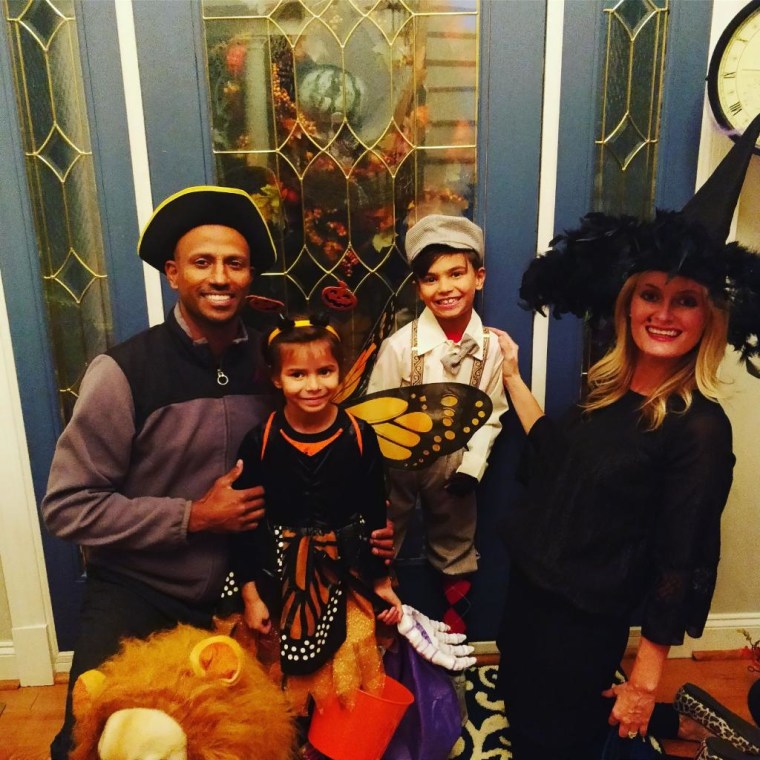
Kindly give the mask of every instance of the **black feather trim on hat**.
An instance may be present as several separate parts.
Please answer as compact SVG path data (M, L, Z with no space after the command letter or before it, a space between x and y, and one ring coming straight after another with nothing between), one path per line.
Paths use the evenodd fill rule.
M728 341L746 360L760 356L760 346L757 341L760 336L760 256L737 243L730 243L725 248L726 269L729 292L730 315Z
M737 243L725 244L717 241L703 226L690 220L680 212L658 210L654 220L645 222L629 216L614 217L600 213L591 213L582 218L579 229L564 232L551 241L549 251L533 260L524 274L520 291L522 306L543 313L548 306L556 318L567 312L586 319L594 326L612 315L616 298L626 280L639 271L661 271L673 276L684 276L705 285L714 303L727 305L730 311L729 342L746 358L760 355L757 338L760 334L760 257Z
M661 271L694 279L707 287L713 301L730 309L728 342L741 353L751 373L760 378L760 370L750 364L749 359L760 355L760 256L735 243L725 244L734 211L760 131L760 114L757 114L701 188L681 211L658 211L653 221L643 222L629 216L615 217L593 212L584 217L579 228L559 235L550 244L550 251L532 262L523 277L520 296L525 307L543 313L544 307L551 306L555 317L567 312L586 319L594 326L613 313L615 300L626 279L638 271Z
M519 293L523 307L544 313L544 307L551 306L553 315L558 318L566 312L588 320L595 325L602 318L612 313L616 296L628 274L630 263L634 258L638 240L637 229L641 224L633 217L613 217L598 213L590 213L583 218L578 229L564 232L553 239L548 252L533 260L523 276Z

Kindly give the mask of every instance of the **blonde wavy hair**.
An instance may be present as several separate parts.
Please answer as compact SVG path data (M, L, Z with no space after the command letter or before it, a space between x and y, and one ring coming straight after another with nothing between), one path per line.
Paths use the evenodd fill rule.
M704 332L697 346L684 356L675 371L646 397L641 407L642 416L648 430L655 430L661 426L668 411L668 402L673 396L681 397L684 413L691 405L693 392L695 388L708 398L715 400L719 398L720 381L718 377L718 369L727 347L728 313L708 297L708 308ZM636 349L630 330L628 316L635 287L642 273L637 273L627 279L616 300L614 313L615 343L605 356L593 365L588 372L589 393L583 405L585 411L591 411L611 405L630 390L635 364Z

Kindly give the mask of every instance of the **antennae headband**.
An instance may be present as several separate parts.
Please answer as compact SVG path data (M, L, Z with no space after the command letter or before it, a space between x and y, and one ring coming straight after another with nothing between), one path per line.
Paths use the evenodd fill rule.
M334 335L337 340L340 341L340 337L337 331L330 324L319 324L314 322L310 319L298 319L283 328L279 327L275 328L269 335L267 341L267 345L271 345L274 339L285 330L294 328L313 327L322 327Z

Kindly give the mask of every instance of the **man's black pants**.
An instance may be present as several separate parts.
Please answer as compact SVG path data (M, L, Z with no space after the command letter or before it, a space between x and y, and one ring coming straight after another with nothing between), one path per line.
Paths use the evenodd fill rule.
M128 637L145 638L154 632L171 628L182 622L205 628L211 628L212 606L194 607L160 593L140 583L113 573L89 567L80 619L80 631L75 648L69 679L64 724L51 745L51 760L66 760L72 747L72 731L74 722L72 710L72 691L77 679L83 672L97 667L118 651L121 639Z

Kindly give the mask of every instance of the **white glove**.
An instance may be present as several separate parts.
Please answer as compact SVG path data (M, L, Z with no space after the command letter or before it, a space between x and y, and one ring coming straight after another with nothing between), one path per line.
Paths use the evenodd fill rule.
M406 637L414 649L425 659L448 670L461 671L476 664L476 658L471 656L474 647L464 644L467 635L449 633L449 626L442 622L433 620L405 603L402 607L402 617L397 626L399 632Z

